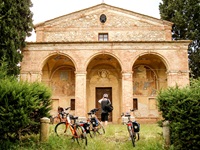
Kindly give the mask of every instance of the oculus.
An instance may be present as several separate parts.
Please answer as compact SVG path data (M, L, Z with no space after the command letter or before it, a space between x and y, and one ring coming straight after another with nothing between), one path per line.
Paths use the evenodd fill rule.
M106 15L104 14L103 13L100 17L100 21L101 23L105 23L107 19Z

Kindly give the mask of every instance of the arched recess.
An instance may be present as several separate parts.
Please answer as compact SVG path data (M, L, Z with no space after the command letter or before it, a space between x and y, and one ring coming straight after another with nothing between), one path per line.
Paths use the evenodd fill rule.
M108 93L114 107L114 111L109 115L109 121L117 122L118 117L119 115L121 103L121 94L122 96L121 89L121 84L122 86L121 79L122 79L121 70L122 70L119 62L115 57L110 55L111 54L100 54L93 57L88 64L87 69L87 85L86 83L87 88L86 93L87 91L87 107L88 111L89 111L94 108L100 108L100 103L99 105L98 100L102 98L103 94L104 93ZM101 111L98 111L97 115L100 120L100 115Z
M50 87L51 87L53 95L52 96L53 103L52 104L52 109L51 113L52 115L56 115L58 106L65 107L67 107L71 105L71 102L74 98L75 100L75 66L71 59L68 57L60 54L56 54L50 56L46 59L44 64L42 68L42 82L46 84Z
M66 57L71 60L71 61L75 67L76 68L77 68L76 64L72 57L70 57L70 56L65 54L65 53L58 52L55 52L51 53L45 58L44 59L40 64L40 66L38 67L43 68L45 64L46 64L50 57L57 57L62 56Z
M152 118L159 118L159 115L155 98L158 90L162 88L166 88L167 86L167 68L166 63L163 58L155 54L143 54L145 55L140 55L135 62L132 68L133 72L133 108L139 110L135 113L137 117Z

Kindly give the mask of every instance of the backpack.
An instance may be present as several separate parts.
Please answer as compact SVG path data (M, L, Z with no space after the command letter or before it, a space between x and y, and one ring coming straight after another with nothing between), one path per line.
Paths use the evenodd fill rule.
M112 112L113 110L113 106L110 104L111 105L107 105L106 108L108 112Z
M112 112L113 111L113 107L110 102L110 100L107 105L106 104L105 108L108 112Z

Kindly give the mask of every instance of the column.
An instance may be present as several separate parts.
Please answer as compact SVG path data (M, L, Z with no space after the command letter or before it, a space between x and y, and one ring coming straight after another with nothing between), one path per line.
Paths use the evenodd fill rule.
M189 85L189 71L185 70L171 70L167 72L167 80L168 86L174 86L179 85L177 86L183 87L187 85Z
M81 117L85 117L86 115L86 72L75 72L76 76L75 89L75 115Z
M125 71L127 72L122 72L122 112L126 112L130 110L131 108L132 110L133 104L133 88L132 75L132 71Z

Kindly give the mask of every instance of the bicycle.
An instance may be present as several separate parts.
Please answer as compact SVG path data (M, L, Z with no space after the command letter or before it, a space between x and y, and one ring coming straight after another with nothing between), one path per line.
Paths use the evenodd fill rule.
M53 117L54 116L50 116L50 124L54 124L56 122L57 123L58 122L59 123L60 121L61 123L64 118L60 116L62 116L62 113L58 113L57 116Z
M138 141L140 138L139 134L140 128L140 124L135 121L132 121L130 118L131 114L129 114L135 110L133 109L131 110L129 110L131 111L125 114L123 112L121 116L129 117L128 118L128 120L125 124L127 125L127 129L129 133L129 135L131 139L133 146L134 147L135 147L135 143L136 139Z
M56 122L62 122L64 119L64 112L63 114L64 111L62 107L58 107L58 111L57 116L52 117L54 116L50 116L50 124L54 124ZM59 109L60 109L60 110L59 111Z
M56 125L55 128L55 134L56 132L57 136L64 137L62 136L68 137L72 137L70 138L74 141L76 140L78 144L82 146L82 145L87 146L87 139L86 132L83 126L85 124L81 123L77 123L76 120L79 118L74 116L66 112L64 112L66 119L66 121L65 122L61 122ZM71 107L68 107L64 110L68 111ZM73 120L73 123L70 121Z
M89 128L91 134L91 131L95 137L96 133L98 133L100 135L105 134L105 130L103 126L96 116L96 112L100 109L96 108L89 111L91 112L88 112L88 116L89 116L87 120L87 123L90 124Z

